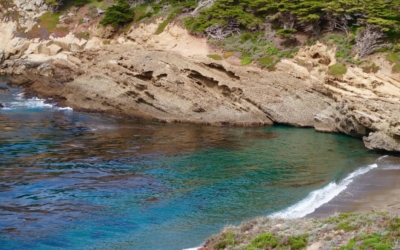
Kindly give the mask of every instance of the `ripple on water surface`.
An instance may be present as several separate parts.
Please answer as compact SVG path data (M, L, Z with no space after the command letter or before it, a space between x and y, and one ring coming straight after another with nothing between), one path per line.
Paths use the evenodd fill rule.
M83 249L91 247L109 249L110 247L124 249L180 249L198 245L208 236L219 231L226 224L237 223L257 216L270 214L284 209L304 199L310 192L322 188L334 180L340 180L358 168L372 164L380 156L365 150L361 141L340 135L318 133L311 129L300 129L285 127L246 128L216 127L193 125L140 123L59 109L46 105L38 106L26 105L27 100L20 97L18 89L13 88L8 92L0 92L0 102L11 109L0 110L0 231L0 247L7 249L41 249L64 248Z

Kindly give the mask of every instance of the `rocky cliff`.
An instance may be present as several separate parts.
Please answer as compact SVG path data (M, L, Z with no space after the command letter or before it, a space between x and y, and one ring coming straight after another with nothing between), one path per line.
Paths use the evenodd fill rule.
M164 122L183 122L226 125L268 125L279 123L302 127L315 127L318 131L343 133L363 139L369 149L400 151L399 103L400 91L400 75L392 73L390 62L380 55L369 58L381 67L377 73L366 73L356 65L349 65L347 72L341 78L327 75L328 67L336 63L333 49L319 43L313 46L302 48L293 59L282 60L272 72L254 67L238 66L233 59L218 61L207 58L207 54L217 52L208 46L205 39L192 37L183 29L176 25L169 25L161 35L154 35L158 23L140 24L113 38L111 29L93 26L89 27L92 36L89 40L76 37L72 32L64 36L51 35L44 39L38 38L32 39L17 35L22 25L28 31L38 14L47 9L43 1L15 1L10 10L23 14L24 22L5 18L0 24L0 74L13 75L13 83L21 85L43 98L50 98L58 103L79 110L102 112ZM80 13L68 13L71 17Z

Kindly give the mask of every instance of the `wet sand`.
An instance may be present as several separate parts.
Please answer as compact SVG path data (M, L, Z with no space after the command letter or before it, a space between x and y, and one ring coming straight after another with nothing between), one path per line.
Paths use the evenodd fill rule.
M347 189L329 202L323 205L307 216L311 218L327 217L335 213L366 212L371 211L381 212L382 211L389 212L396 215L400 215L400 157L388 156L377 160L378 167L363 175L357 177L353 182L348 185Z

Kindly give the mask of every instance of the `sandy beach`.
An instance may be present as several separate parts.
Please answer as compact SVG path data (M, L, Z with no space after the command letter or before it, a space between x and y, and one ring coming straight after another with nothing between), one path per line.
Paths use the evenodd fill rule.
M323 205L307 216L313 218L325 217L337 213L343 213L364 212L373 211L380 212L382 211L389 212L396 215L400 215L400 157L386 156L377 160L378 167L373 169L367 173L356 178L343 192L326 204Z

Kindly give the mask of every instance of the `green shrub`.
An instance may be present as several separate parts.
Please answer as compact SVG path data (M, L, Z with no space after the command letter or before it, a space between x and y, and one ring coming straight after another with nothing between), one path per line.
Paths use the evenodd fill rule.
M115 27L126 23L132 20L134 16L134 12L131 8L127 0L117 0L117 4L113 5L108 8L107 9L104 14L104 18L100 21L100 24L105 25L111 25Z
M368 66L362 67L364 73L377 73L379 70L381 68L374 63L370 66Z
M352 40L351 36L344 34L330 34L325 36L320 40L323 42L329 46L327 47L336 47L336 58L341 62L345 61L350 58L351 58L352 54Z
M75 33L75 36L80 39L84 39L88 40L90 36L89 32L78 32L80 33Z
M215 250L222 250L226 248L228 246L233 245L235 244L234 233L231 231L227 231L229 232L224 233L221 235L221 239L215 244Z
M138 22L144 19L149 18L150 18L155 15L158 14L161 8L161 5L156 3L153 3L149 5L142 5L135 8L134 9L135 13L134 22ZM153 11L149 11L148 7L151 7Z
M305 249L307 245L308 239L308 235L300 235L300 236L293 237L295 236L290 236L288 239L289 242L291 247L289 248L292 250L298 250Z
M392 73L400 73L400 63L396 63L392 68Z
M231 51L229 52L224 53L223 58L227 59L228 58L234 55L236 53Z
M254 238L248 247L247 250L267 249L273 248L277 246L279 243L277 237L270 233L262 233L255 238Z
M274 63L275 59L271 57L267 55L268 56L261 57L258 61L259 65L264 68L271 67Z
M55 13L47 12L45 13L39 17L37 21L41 28L47 29L49 33L55 32L54 31L59 21L60 14L59 13Z
M251 64L253 60L252 59L252 58L245 57L247 58L242 58L241 61L241 65L243 65L243 66Z
M383 237L375 233L368 235L362 235L358 237L356 237L356 240L358 240L362 242L362 244L360 247L360 249L366 249L385 250L389 250L393 249L391 247L386 241Z
M219 55L213 54L208 55L206 56L208 57L215 60L222 60L223 58Z
M328 75L329 74L336 77L342 77L347 71L346 65L342 63L337 63L329 67L328 71Z
M340 250L354 250L354 245L355 247L356 243L355 239L351 239L347 245L341 247Z
M269 42L266 47L265 51L267 55L271 56L273 55L277 55L279 53L279 49L271 42Z
M292 28L287 28L283 29L280 29L276 31L276 34L281 36L285 38L288 38L291 37L295 32L296 34L297 30Z
M169 23L175 19L179 14L181 10L181 8L183 7L179 6L175 8L170 12L170 13L166 19L160 24L155 33L157 35L161 34Z
M335 229L336 230L344 230L346 232L353 231L357 229L358 227L358 226L351 224L349 223L351 222L345 221L347 222L343 222L339 224L338 225Z
M252 40L253 36L253 35L249 33L245 33L241 35L241 37L240 42L243 43L249 40Z
M74 5L79 6L83 6L87 4L88 2L89 4L89 0L74 0Z
M386 59L393 63L398 63L400 60L400 53L391 52L393 53L389 53L386 57Z
M165 20L160 24L155 33L157 35L161 34L165 29L168 24L169 24L169 20L167 19Z

